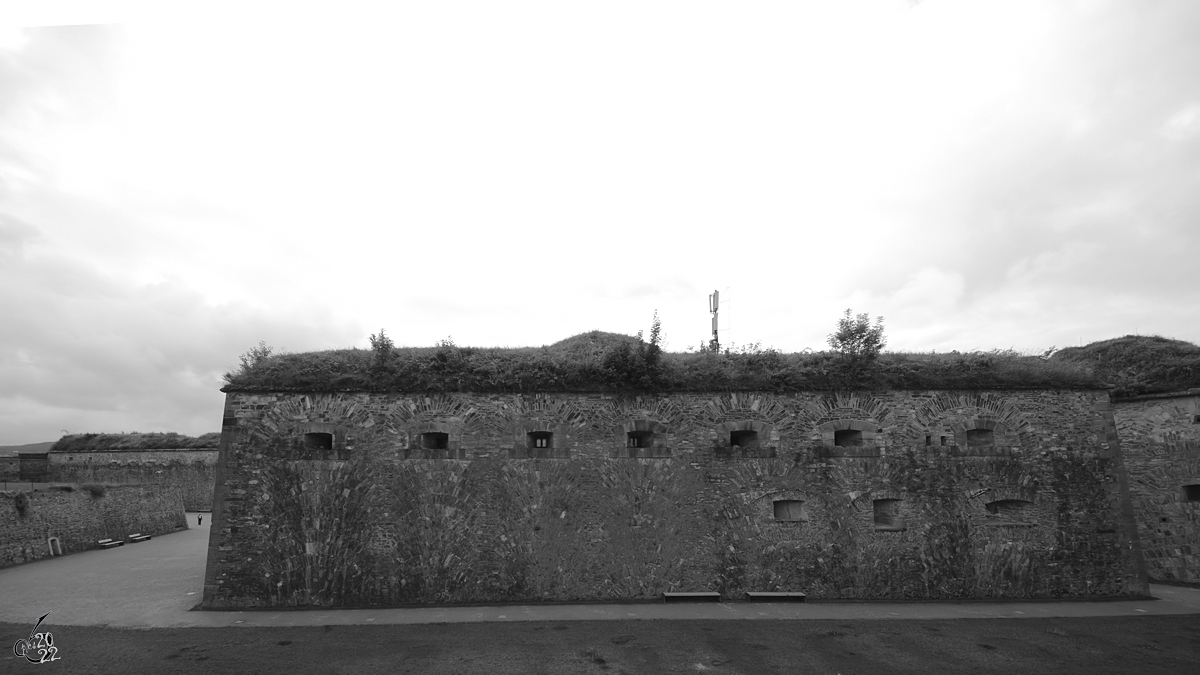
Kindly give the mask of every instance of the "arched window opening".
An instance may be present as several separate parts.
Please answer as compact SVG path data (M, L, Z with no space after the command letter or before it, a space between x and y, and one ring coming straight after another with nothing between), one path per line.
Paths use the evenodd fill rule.
M421 434L421 448L428 450L444 450L448 448L449 438L449 434L442 432L427 432Z
M903 531L907 529L906 524L901 514L902 499L877 499L873 502L874 520L874 530L879 531L887 531L892 532Z
M864 443L862 430L846 429L844 430L838 430L834 432L834 445L840 447L861 447Z
M995 526L1007 526L1028 527L1036 524L1036 516L1033 503L1027 500L1015 499L1004 499L990 502L985 505L987 513L987 524Z
M773 503L773 512L774 520L778 522L805 522L810 519L805 509L803 500L775 500Z
M972 449L993 448L995 445L993 430L987 429L968 429L966 432L966 441L967 447Z

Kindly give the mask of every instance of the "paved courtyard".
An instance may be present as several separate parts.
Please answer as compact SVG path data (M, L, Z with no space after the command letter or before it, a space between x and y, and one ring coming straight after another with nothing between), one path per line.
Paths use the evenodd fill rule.
M1200 614L1200 589L1152 585L1153 600L1078 602L930 603L682 604L522 605L463 607L288 611L194 611L202 596L210 516L198 527L196 513L189 513L189 529L114 549L89 551L0 570L0 621L25 625L48 611L47 625L134 627L312 626L487 622L658 619L915 619L1030 618Z

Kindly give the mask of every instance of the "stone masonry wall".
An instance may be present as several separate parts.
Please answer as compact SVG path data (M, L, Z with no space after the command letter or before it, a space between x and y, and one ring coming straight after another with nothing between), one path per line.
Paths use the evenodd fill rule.
M46 482L48 475L48 464L46 453L18 453L19 461L19 480L30 482Z
M20 473L20 461L18 456L14 455L10 456L0 456L0 480L5 481L18 481Z
M217 453L217 449L208 449L125 450L79 453L50 452L48 481L52 482L118 484L145 484L150 483L176 485L181 489L186 511L211 511Z
M1157 581L1200 583L1200 422L1200 395L1153 397L1120 402L1115 405L1115 414L1130 482L1130 491L1150 578Z
M181 492L177 486L144 485L109 487L103 496L96 496L84 489L23 492L0 492L0 567L33 561L50 556L48 538L57 537L64 555L93 548L98 540L107 538L122 539L133 533L159 535L187 527Z
M452 395L227 393L204 597L206 607L318 605L345 606L554 600L652 599L665 591L719 591L725 599L741 599L746 591L805 591L810 597L899 599L1133 596L1148 592L1128 502L1122 507L1123 478L1104 391L944 392L897 391L847 394L701 394L630 398L600 395ZM333 441L324 449L305 446L305 435Z

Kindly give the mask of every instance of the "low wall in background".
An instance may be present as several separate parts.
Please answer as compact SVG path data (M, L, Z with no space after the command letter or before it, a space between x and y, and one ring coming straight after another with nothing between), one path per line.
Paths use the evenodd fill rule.
M165 484L180 487L185 508L190 511L211 511L215 474L215 467L218 451L213 449L171 449L129 450L75 453L49 452L49 482L69 483L134 484Z
M45 491L0 493L0 568L50 557L48 540L51 536L57 538L63 555L93 548L100 539L124 539L131 533L158 535L187 528L182 493L178 486L168 485L108 486L100 497L88 489L76 488L69 490L53 489Z
M20 474L20 459L16 454L9 456L0 456L0 481L18 481Z

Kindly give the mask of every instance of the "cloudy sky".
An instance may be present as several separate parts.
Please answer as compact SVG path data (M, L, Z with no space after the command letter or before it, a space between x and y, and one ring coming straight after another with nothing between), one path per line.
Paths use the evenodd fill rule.
M0 445L53 440L64 431L210 431L219 429L221 375L258 341L291 351L368 346L368 335L382 327L401 345L429 345L449 335L462 346L543 345L591 329L635 333L659 311L669 350L683 350L708 338L707 295L722 291L722 342L818 350L844 308L885 316L890 349L903 350L1047 349L1139 332L1200 341L1200 2L681 2L403 3L399 9L300 13L261 6L203 4L206 13L171 15L126 3L39 3L8 14L0 38Z

